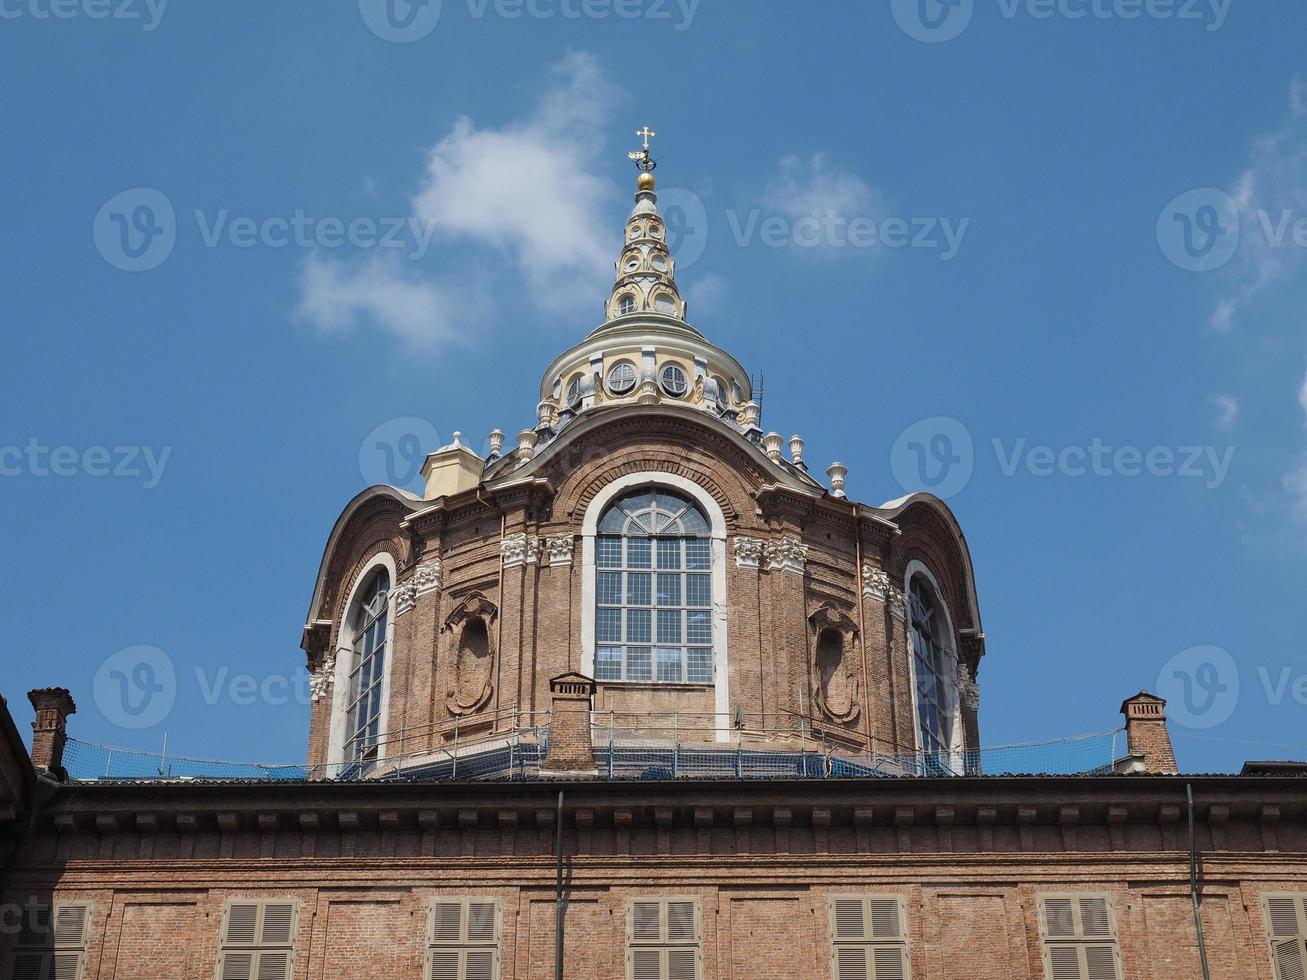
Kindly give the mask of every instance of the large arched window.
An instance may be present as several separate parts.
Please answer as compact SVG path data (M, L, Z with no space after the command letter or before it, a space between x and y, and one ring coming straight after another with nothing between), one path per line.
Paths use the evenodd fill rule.
M345 758L349 763L377 758L382 708L383 681L386 667L387 644L388 604L391 584L388 571L381 567L373 573L358 595L348 615L347 621L352 632L352 659L350 667L345 737Z
M615 681L713 684L712 551L708 520L689 499L660 488L645 488L622 497L606 508L597 526L595 561L595 678L600 681Z
M908 598L913 654L920 749L927 754L947 757L951 749L951 713L949 693L949 651L951 647L948 622L942 606L925 577L919 574L912 577Z

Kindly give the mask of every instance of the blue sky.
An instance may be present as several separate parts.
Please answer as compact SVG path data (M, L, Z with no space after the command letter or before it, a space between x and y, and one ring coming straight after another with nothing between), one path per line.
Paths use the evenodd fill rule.
M2 690L25 731L29 687L66 684L80 702L72 733L96 741L197 755L279 761L303 758L308 707L281 679L303 684L300 630L327 531L346 500L387 473L378 438L403 459L461 431L478 448L496 425L511 434L532 421L540 371L597 323L630 200L632 130L652 125L665 208L682 229L680 278L695 324L767 381L763 428L804 435L813 469L846 462L851 496L876 505L913 489L913 473L947 491L971 544L989 649L981 671L983 737L991 745L1098 732L1117 726L1119 701L1143 687L1168 693L1181 765L1199 771L1235 769L1246 758L1307 757L1306 738L1307 352L1301 320L1307 209L1307 108L1301 3L1212 0L977 0L954 5L626 0L449 0L425 9L364 4L0 1L0 121L7 136L0 301L6 381L0 394L0 586L9 598ZM163 717L125 716L93 681L122 650L162 650L176 686Z

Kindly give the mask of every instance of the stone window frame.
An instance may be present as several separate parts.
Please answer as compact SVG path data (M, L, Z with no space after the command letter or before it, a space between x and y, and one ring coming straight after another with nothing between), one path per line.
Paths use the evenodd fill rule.
M646 487L663 488L690 498L708 520L711 559L714 703L716 742L729 742L732 732L729 695L728 630L728 605L726 563L726 520L721 507L713 496L700 485L680 475L654 471L644 471L623 476L605 485L590 502L582 519L581 673L594 677L596 641L596 544L599 519L610 504L626 493ZM606 682L605 686L614 686L614 682Z
M398 570L393 557L386 552L380 552L369 559L353 582L345 603L337 631L327 760L335 776L356 763L346 757L347 726L349 703L349 681L353 666L354 632L351 625L352 615L359 601L362 589L378 569L384 569L390 577L391 587L388 602L385 642L388 655L382 666L381 709L378 724L379 737L376 757L366 764L375 766L389 755L387 738L395 646L396 601L398 590Z
M914 743L918 752L924 751L918 708L918 686L912 635L913 626L910 599L913 579L919 576L925 579L932 593L938 610L942 613L947 625L947 645L944 650L946 660L941 678L948 704L949 767L953 773L962 773L964 769L965 735L957 677L958 652L956 631L953 617L937 578L928 565L915 559L908 563L903 580L904 624L908 647L907 652L914 738Z

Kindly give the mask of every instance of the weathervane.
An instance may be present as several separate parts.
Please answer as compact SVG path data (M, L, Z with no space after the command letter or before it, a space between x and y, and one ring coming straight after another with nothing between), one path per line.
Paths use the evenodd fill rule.
M650 139L658 135L646 125L640 130L635 132L635 136L643 138L643 149L628 153L628 158L632 160L638 169L645 173L650 173L656 168L657 164L650 156Z

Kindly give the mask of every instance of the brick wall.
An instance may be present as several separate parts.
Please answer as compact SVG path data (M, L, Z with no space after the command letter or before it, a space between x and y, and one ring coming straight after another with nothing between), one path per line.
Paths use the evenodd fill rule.
M494 897L502 908L501 978L551 977L554 939L554 803L563 788L567 896L566 977L623 977L626 909L633 898L691 896L701 904L704 980L830 977L829 900L836 895L894 895L904 900L913 977L947 980L1018 980L1043 977L1038 899L1049 893L1105 893L1111 900L1125 977L1197 977L1197 946L1189 908L1187 836L1176 813L1184 780L1135 777L1085 780L915 780L854 783L345 786L78 787L55 799L4 886L4 902L89 901L93 908L85 977L145 979L208 976L216 963L224 902L233 898L298 900L297 978L421 976L427 906L437 896ZM1307 891L1307 804L1294 781L1228 778L1198 780L1198 838L1203 870L1203 913L1213 977L1222 980L1271 977L1260 897L1266 892ZM1279 819L1268 826L1265 807L1276 807Z

